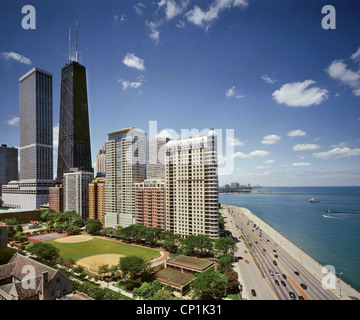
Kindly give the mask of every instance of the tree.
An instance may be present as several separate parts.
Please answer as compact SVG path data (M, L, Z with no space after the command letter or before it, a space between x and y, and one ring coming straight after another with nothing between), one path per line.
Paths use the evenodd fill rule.
M193 290L193 299L198 300L218 300L224 298L226 295L226 291L225 289L228 282L227 278L221 273L212 269L211 269L199 274L193 282L191 286Z
M234 294L239 293L240 290L239 287L240 284L238 280L238 273L230 266L226 266L223 272L226 277L227 277L228 281L228 283L226 287L226 293L229 294Z
M232 256L225 256L227 255L223 256L218 259L219 267L219 271L223 272L227 266L229 266L231 267L234 260L234 257Z
M91 235L97 235L99 234L101 229L102 229L102 226L100 221L96 219L87 219L85 223L86 228L86 232L90 234Z
M200 255L198 256L212 255L213 243L213 241L209 236L205 235L191 235L193 236L188 236L182 243L182 248L183 252L187 255Z
M232 238L227 238L220 238L215 240L214 243L214 248L217 253L221 255L233 255L237 248L236 243Z
M120 269L122 273L122 278L121 283L125 286L127 290L132 290L136 287L140 286L142 282L149 278L150 272L150 267L148 262L144 259L138 256L134 255L129 255L120 259Z
M38 242L40 243L36 243L29 249L31 253L38 257L39 259L44 261L50 264L54 264L57 259L59 255L60 250L52 245L48 243L42 242Z
M133 296L136 300L137 297L139 297L145 300L152 300L154 295L156 294L156 292L162 289L162 285L159 281L155 280L151 283L145 282L138 288L135 288L133 291Z

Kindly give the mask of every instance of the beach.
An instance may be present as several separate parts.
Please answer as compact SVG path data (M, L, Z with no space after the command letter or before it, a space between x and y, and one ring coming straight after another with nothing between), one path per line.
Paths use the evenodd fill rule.
M264 231L272 241L276 243L296 261L302 265L311 275L324 285L330 287L330 289L339 299L346 300L360 300L360 293L349 285L343 281L332 272L332 266L323 266L291 242L281 234L266 223L246 208L230 205L221 205L225 208L232 208L236 213L245 215L246 216Z

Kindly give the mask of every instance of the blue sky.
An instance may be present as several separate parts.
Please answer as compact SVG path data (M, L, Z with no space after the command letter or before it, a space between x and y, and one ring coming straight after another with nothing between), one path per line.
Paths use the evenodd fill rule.
M73 50L75 34L75 19L79 21L79 48L80 62L87 67L87 75L93 163L102 142L107 140L107 133L132 125L149 133L149 121L157 121L157 133L174 132L180 134L182 129L203 129L214 127L222 133L221 159L225 165L234 162L234 169L230 173L219 177L220 185L235 182L276 186L347 185L360 185L360 3L355 1L285 0L160 0L151 1L121 0L116 1L84 0L29 0L23 1L1 0L0 5L0 143L19 147L19 115L18 78L35 66L53 73L54 122L55 144L54 168L56 171L56 129L59 119L61 68L68 62L68 30L71 25ZM36 30L23 30L21 23L23 16L21 10L24 5L33 5L36 10ZM329 4L336 9L336 29L322 29L322 21L326 14L321 12L323 7ZM225 147L227 129L234 130L234 154L227 154Z

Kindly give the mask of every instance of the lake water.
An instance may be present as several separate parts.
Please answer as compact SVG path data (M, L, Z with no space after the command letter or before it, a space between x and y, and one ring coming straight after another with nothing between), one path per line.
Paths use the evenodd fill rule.
M341 279L353 286L356 290L360 291L360 214L326 213L328 209L332 211L355 211L360 212L360 187L269 187L258 189L259 193L245 193L219 194L219 203L244 207L248 209L296 245L322 265L330 265L334 266L338 275L342 273ZM309 200L314 197L320 199L319 203L310 203Z

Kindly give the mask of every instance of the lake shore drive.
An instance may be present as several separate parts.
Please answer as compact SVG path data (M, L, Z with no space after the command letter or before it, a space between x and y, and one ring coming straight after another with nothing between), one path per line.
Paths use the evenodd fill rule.
M328 289L338 298L342 300L360 300L360 293L339 278L331 274L331 278L326 272L325 268L311 257L266 223L250 211L249 209L232 205L228 205L222 204L222 207L227 208L231 208L236 214L243 214L250 220L261 227L264 233L266 233L271 240L276 243L296 261L302 265L309 273L321 283L328 279L335 279L325 284L329 284L335 285L335 289Z

